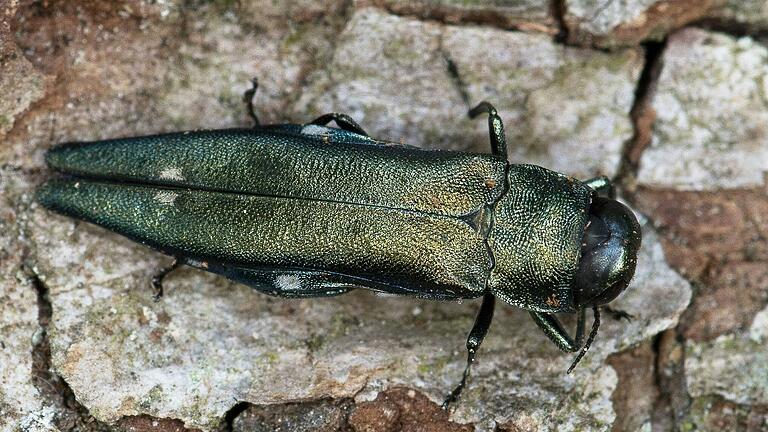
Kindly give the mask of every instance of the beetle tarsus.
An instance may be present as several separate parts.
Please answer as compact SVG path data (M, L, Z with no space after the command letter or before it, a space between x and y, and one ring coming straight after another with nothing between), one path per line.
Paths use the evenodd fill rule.
M324 114L309 123L309 124L324 126L333 121L343 130L365 136L369 136L365 131L353 118L346 114L333 112L333 113Z
M600 319L599 308L596 306L592 308L593 312L593 325L585 344L581 348L579 352L566 372L568 374L570 374L578 364L587 352L591 346L597 335L600 324Z
M586 308L581 308L578 313L577 322L576 332L575 337L575 346L580 347L584 345L584 340L586 317Z
M442 405L442 409L447 409L451 403L457 401L466 384L470 374L471 366L474 362L476 353L483 341L490 327L493 317L495 306L495 299L494 295L490 293L486 293L483 298L483 301L476 317L475 322L470 332L466 343L467 351L467 363L460 383L446 398Z
M251 78L251 83L252 87L244 92L244 96L243 98L247 106L248 115L254 122L254 127L260 126L260 122L255 112L254 105L254 99L256 92L258 88L258 79L255 77Z
M611 307L606 305L607 306L602 306L602 309L609 314L616 320L626 319L629 323L635 316L623 310L617 309Z
M475 359L475 351L468 351L467 363L464 370L462 378L458 386L448 395L440 407L444 410L449 409L450 405L458 400L462 392L465 387L470 374L471 366Z
M503 122L494 106L487 101L483 101L469 111L468 114L470 118L474 118L483 113L488 113L488 119L492 154L502 157L506 160L507 156L507 149Z
M173 271L178 268L180 264L177 258L173 262L170 266L163 268L155 274L152 278L151 282L153 289L153 298L155 302L159 301L162 297L164 292L163 285L163 281L166 276Z

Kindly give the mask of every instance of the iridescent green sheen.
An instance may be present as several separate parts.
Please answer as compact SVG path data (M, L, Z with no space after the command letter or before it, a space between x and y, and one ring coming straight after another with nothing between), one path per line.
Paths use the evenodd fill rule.
M105 227L196 266L232 277L232 269L266 269L281 273L309 271L324 275L329 288L336 274L336 287L349 285L347 275L366 288L444 299L477 297L489 290L505 302L531 310L552 312L575 310L570 289L578 262L591 189L570 178L532 165L511 165L494 155L431 151L375 141L364 136L315 125L285 126L248 130L201 131L62 145L47 153L48 165L75 178L52 180L39 189L38 199L46 207ZM251 284L276 284L260 277Z
M571 312L576 311L572 286L574 275L578 269L581 255L581 242L585 229L592 190L574 179L537 166L527 165L511 165L509 171L507 192L496 205L495 222L489 240L496 264L491 273L488 286L492 293L508 304L529 310L543 312Z

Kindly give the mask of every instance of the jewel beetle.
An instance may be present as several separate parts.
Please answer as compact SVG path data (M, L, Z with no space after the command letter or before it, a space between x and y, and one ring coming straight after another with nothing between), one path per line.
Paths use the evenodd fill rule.
M307 124L259 125L251 100L257 85L246 94L250 113L256 122L255 128L185 132L59 145L46 153L47 165L65 175L41 185L36 199L48 209L96 224L176 258L173 265L160 271L152 280L156 298L162 295L162 278L181 264L216 273L270 295L288 298L335 296L357 288L436 300L483 299L467 341L467 363L460 384L447 396L444 407L457 399L466 384L475 355L491 324L496 298L509 305L526 309L545 335L564 352L579 352L567 372L573 369L593 342L600 324L599 307L611 302L627 287L633 275L641 239L641 229L631 210L614 199L612 183L605 176L582 181L537 166L508 163L503 123L493 106L485 101L469 111L469 116L488 115L491 154L427 150L373 139L349 115L328 113ZM554 313L577 313L575 336L571 337ZM585 339L586 309L593 310L593 327Z

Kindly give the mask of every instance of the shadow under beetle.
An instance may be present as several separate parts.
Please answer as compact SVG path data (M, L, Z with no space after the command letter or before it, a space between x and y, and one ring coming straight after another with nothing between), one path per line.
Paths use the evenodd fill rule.
M256 128L198 131L60 145L46 153L49 166L66 174L64 178L51 180L39 189L37 199L49 209L102 226L177 258L153 279L157 299L162 295L162 277L182 264L214 272L270 295L289 298L335 296L360 287L375 291L439 300L484 298L467 342L467 363L460 384L446 397L444 408L457 399L465 385L477 351L492 321L495 299L526 310L551 341L566 352L579 352L567 372L575 367L596 336L600 321L598 306L608 304L626 288L633 275L641 239L640 226L630 210L614 199L611 182L603 176L582 182L534 165L513 165L508 162L503 124L494 107L485 101L469 111L470 117L488 114L492 154L433 151L371 139L347 114L328 113L305 125L287 124L260 126L251 106L256 81L246 97ZM578 313L575 337L569 335L554 314L561 312ZM595 322L585 341L585 310L592 308ZM333 120L339 128L325 126Z

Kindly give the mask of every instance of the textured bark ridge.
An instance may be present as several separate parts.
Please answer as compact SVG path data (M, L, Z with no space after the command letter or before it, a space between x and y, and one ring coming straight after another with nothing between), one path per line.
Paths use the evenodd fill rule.
M767 368L768 302L768 131L768 50L765 43L768 13L762 1L589 1L311 0L297 2L172 0L68 1L0 0L0 431L69 431L73 430L332 431L703 430L764 430L768 425ZM319 300L278 300L206 273L187 268L168 277L164 301L153 303L148 279L168 259L99 228L48 213L33 201L34 189L49 176L42 154L57 143L196 129L250 126L241 96L255 75L261 85L254 104L263 122L304 122L330 111L348 113L374 137L435 149L488 151L487 122L467 119L467 108L485 99L494 103L506 125L511 161L538 164L582 179L601 174L615 177L621 197L639 214L645 235L634 281L613 306L633 314L632 322L607 319L593 348L572 375L563 374L572 359L551 346L525 312L500 306L463 397L450 414L438 406L464 367L464 341L479 304L427 302L404 298L382 298L363 292Z

